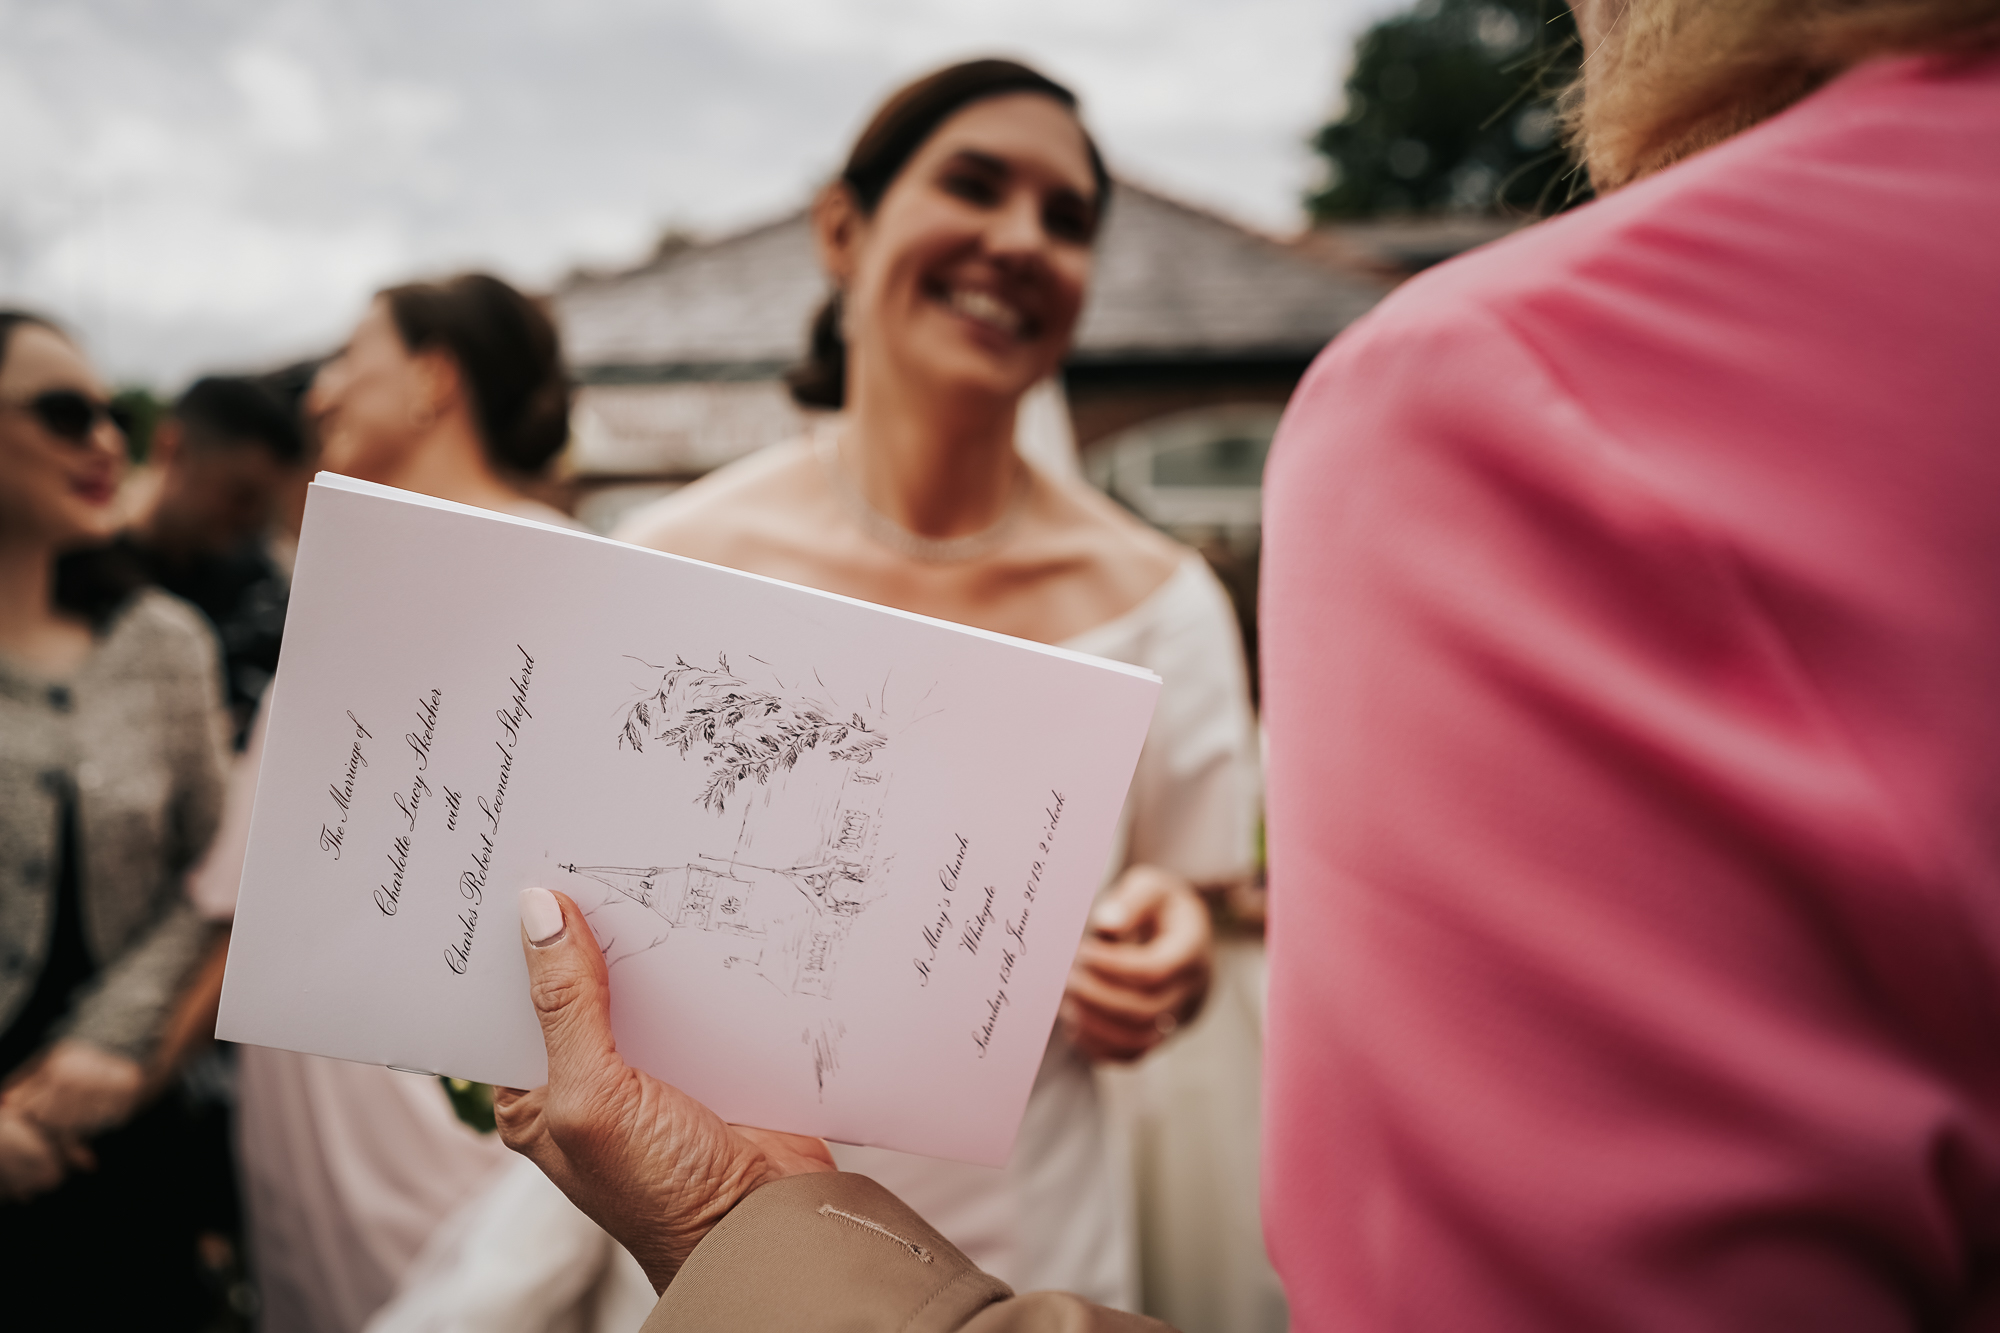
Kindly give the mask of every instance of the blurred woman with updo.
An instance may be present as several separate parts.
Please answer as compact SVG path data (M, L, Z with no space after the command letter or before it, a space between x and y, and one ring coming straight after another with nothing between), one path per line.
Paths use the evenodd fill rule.
M289 1333L355 1333L390 1295L440 1220L476 1191L508 1155L495 1139L464 1124L436 1078L263 1048L242 1049L240 1157L265 1328ZM343 348L321 367L305 404L319 431L322 467L347 475L539 521L570 525L570 519L527 493L567 441L569 390L554 326L538 304L495 277L470 273L441 282L397 286L377 294ZM252 775L262 731L252 737ZM230 820L240 840L248 820Z
M570 389L562 369L557 331L541 307L505 283L485 274L468 274L440 283L417 283L390 288L376 297L339 354L322 366L306 403L318 426L324 468L358 478L488 509L573 526L566 515L530 497L527 491L567 442Z

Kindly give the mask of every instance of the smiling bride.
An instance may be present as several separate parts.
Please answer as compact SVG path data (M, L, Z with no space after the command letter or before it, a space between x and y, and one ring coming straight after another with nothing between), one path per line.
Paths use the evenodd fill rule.
M819 194L812 212L817 251L835 292L813 324L808 361L790 376L795 399L841 413L816 431L718 472L630 519L619 536L645 545L932 616L1144 665L1163 677L1163 694L1127 806L1114 872L1079 951L1011 1164L997 1171L864 1149L835 1148L841 1166L885 1183L1017 1289L1060 1287L1134 1309L1137 1260L1129 1185L1092 1066L1139 1060L1195 1016L1209 987L1215 948L1196 886L1239 876L1251 863L1256 774L1240 645L1225 595L1205 563L1089 488L1027 464L1014 447L1022 396L1063 365L1084 303L1111 182L1068 90L1016 62L982 59L942 69L894 93L862 132L840 176Z

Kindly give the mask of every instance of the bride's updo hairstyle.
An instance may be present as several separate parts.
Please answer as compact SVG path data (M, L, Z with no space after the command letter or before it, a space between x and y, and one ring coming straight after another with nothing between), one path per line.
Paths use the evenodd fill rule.
M889 188L909 160L945 120L972 103L997 96L1026 93L1048 97L1075 114L1078 100L1069 89L1024 64L1002 59L982 59L951 65L904 86L884 103L859 136L837 182L850 191L861 214L871 217ZM836 290L810 323L806 358L785 377L793 399L804 408L840 409L845 403L846 349L841 329L841 297ZM1083 130L1083 139L1097 187L1095 214L1101 218L1112 184L1094 140Z
M1565 111L1571 143L1600 191L1613 189L1731 136L1777 113L1855 65L1873 57L1900 54L1973 54L2000 45L2000 0L1629 0L1598 50L1584 53L1589 94L1573 88Z
M413 354L435 349L449 353L459 370L488 459L500 471L523 475L538 474L561 449L568 438L570 391L555 327L541 306L498 278L474 272L435 283L411 283L381 292L406 349Z

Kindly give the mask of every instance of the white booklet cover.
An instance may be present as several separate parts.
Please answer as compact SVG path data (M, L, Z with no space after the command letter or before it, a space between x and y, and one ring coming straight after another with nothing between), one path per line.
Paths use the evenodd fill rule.
M567 892L586 913L610 966L614 1030L623 1056L738 1122L998 1166L1008 1157L1158 693L1151 672L322 472L308 500L217 1030L222 1038L523 1088L546 1081L544 1046L527 994L515 897L530 884Z

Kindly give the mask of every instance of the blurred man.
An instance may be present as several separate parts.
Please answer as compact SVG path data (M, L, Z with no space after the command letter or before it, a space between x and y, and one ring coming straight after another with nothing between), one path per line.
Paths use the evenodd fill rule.
M295 413L267 385L248 378L207 377L190 386L156 430L148 457L160 480L154 494L137 515L124 540L156 584L198 606L214 625L221 645L226 686L239 749L257 703L275 670L287 596L287 582L266 548L265 539L277 503L301 463L302 443Z

